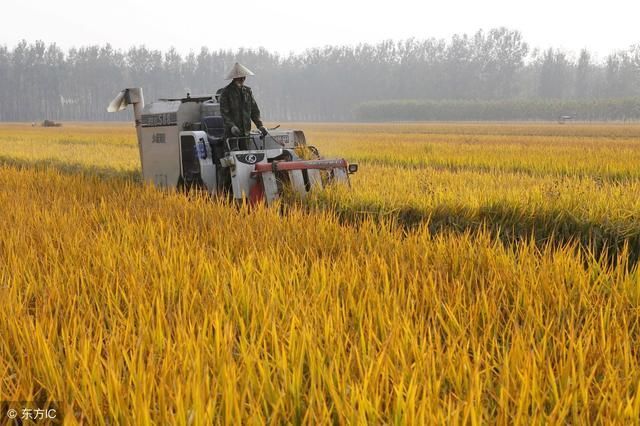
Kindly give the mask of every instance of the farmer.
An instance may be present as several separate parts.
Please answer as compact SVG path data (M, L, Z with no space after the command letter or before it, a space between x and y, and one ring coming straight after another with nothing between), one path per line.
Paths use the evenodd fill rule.
M244 85L245 80L247 76L253 76L254 73L242 65L236 62L226 77L227 80L233 80L223 90L220 96L220 106L224 124L225 134L225 138L242 137L249 136L251 128L251 121L253 121L264 137L268 133L262 122L260 116L260 111L250 88ZM247 140L239 139L239 149L247 149Z

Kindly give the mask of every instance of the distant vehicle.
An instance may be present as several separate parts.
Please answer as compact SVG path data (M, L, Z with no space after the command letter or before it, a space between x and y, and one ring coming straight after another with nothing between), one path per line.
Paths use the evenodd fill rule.
M61 127L62 125L61 123L49 120L44 120L41 124L42 127Z
M572 115L561 115L560 117L559 115L558 122L560 124L564 124L568 121L570 121L574 119L574 116Z

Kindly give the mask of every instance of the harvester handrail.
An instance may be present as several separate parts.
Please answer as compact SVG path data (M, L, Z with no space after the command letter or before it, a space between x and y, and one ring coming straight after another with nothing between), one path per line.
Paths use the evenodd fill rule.
M256 149L257 150L259 149L256 144L254 138L250 135L248 136L240 136L230 137L225 139L225 143L228 151L232 151L230 143L231 139L232 140L236 141L236 149L237 151L239 147L238 144L239 140L244 139L251 139L253 142Z

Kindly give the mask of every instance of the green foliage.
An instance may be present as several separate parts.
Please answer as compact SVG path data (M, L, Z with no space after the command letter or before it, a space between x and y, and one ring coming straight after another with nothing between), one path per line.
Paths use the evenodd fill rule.
M366 102L357 106L355 110L355 117L362 121L501 121L558 120L565 115L574 120L587 121L601 121L618 120L623 121L640 119L640 98L629 98L627 99L570 100L429 100L397 100Z

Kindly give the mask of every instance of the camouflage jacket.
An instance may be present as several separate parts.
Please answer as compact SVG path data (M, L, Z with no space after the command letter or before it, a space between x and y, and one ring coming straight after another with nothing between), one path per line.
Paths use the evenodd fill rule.
M260 111L250 88L246 86L238 87L232 82L224 88L220 96L220 106L225 128L225 137L232 137L231 128L236 125L240 130L241 135L249 135L251 128L251 120L255 123L256 127L261 127L263 124L260 117Z

